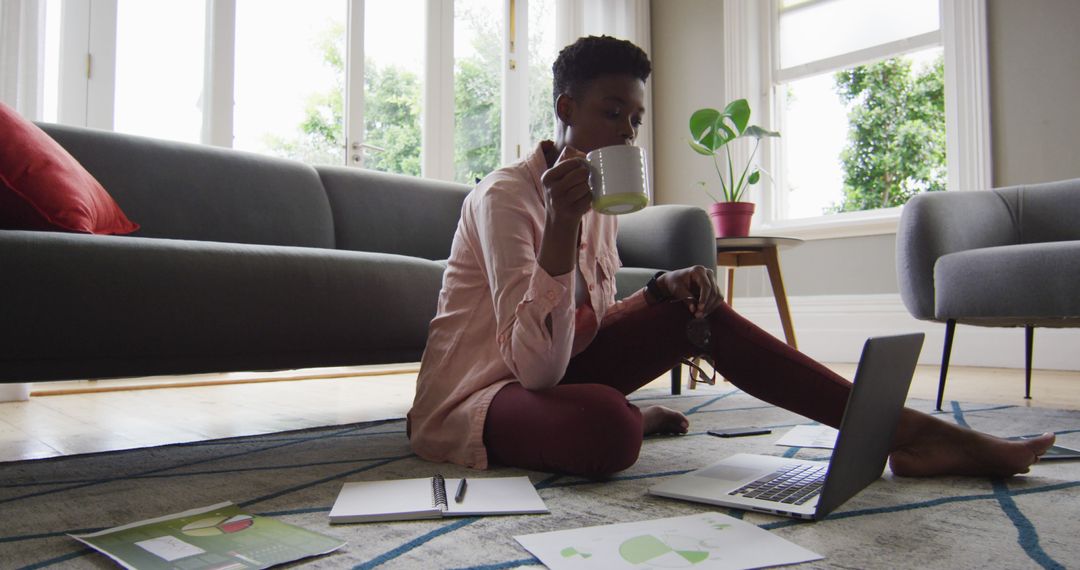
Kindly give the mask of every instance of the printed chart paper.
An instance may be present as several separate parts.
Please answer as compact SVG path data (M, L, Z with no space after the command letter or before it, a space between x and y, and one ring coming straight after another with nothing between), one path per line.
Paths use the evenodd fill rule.
M264 568L334 551L344 545L344 541L269 518L248 514L232 503L227 502L83 535L69 535L104 554L125 568L161 570L169 569L210 570Z
M821 559L823 557L751 524L720 513L704 513L696 515L573 529L514 537L518 542L550 569L632 569L637 570L683 568L708 569L747 569L792 564Z
M783 446L813 448L833 449L838 435L838 429L824 425L799 425L794 427L777 441L776 445Z

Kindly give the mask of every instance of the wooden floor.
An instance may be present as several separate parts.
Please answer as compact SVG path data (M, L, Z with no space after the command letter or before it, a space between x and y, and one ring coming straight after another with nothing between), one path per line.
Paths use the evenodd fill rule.
M265 433L404 416L410 406L414 388L416 365L394 367L358 367L284 372L186 376L88 382L43 383L33 386L31 401L0 403L0 462L42 458ZM945 397L956 400L1080 410L1080 372L1036 371L1033 376L1033 400L1023 400L1023 370L952 367ZM936 395L938 367L921 365L911 388L910 397L931 399ZM850 379L854 364L839 364L831 367ZM651 386L671 387L667 376L656 379Z

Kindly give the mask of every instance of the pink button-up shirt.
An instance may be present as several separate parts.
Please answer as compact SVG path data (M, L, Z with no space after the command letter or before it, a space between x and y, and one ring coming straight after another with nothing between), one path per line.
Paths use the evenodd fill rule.
M482 435L488 406L499 389L511 382L519 382L532 391L552 387L559 383L571 357L585 349L600 327L617 320L620 313L646 302L641 291L621 301L615 302L615 273L620 265L616 249L617 218L592 211L583 216L577 262L588 293L581 307L574 307L574 272L551 277L537 262L545 225L545 202L541 174L549 167L543 149L544 142L524 160L488 175L465 199L440 293L437 313L431 324L419 374L413 406L408 415L410 439L413 450L425 459L483 469L489 465Z

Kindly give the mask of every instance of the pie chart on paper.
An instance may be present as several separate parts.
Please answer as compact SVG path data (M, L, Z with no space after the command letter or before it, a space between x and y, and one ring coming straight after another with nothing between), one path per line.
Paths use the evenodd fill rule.
M243 514L230 517L215 516L199 519L188 524L182 527L181 530L185 535L197 537L209 537L238 532L246 529L253 525L253 519L250 515Z
M708 559L710 554L708 550L675 547L663 540L652 535L642 535L625 540L619 547L619 554L623 559L632 564L648 564L654 567L677 568L689 567L704 561Z

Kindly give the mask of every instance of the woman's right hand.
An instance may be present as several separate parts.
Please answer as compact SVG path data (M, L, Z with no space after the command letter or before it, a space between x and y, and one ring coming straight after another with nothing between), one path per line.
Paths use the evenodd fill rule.
M592 194L588 183L589 170L584 153L570 146L566 146L556 161L555 165L543 173L541 181L545 189L546 210L548 224L563 227L574 227L576 236L576 228L581 219L592 207Z

